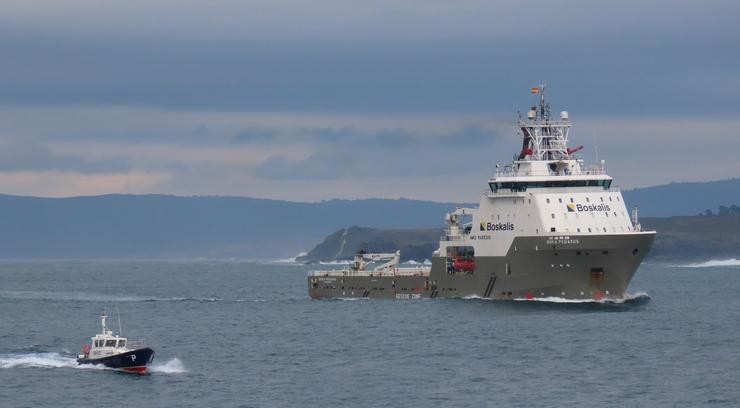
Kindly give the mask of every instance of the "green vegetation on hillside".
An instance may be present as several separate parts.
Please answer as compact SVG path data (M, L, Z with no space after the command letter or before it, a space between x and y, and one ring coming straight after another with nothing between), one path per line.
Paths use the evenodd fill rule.
M300 262L313 262L351 259L357 251L362 250L369 252L394 252L401 249L401 261L412 260L422 261L426 259L431 259L432 252L438 247L438 241L441 235L441 229L415 229L393 230L366 228L354 226L346 229L341 229L331 234L304 256L296 260Z

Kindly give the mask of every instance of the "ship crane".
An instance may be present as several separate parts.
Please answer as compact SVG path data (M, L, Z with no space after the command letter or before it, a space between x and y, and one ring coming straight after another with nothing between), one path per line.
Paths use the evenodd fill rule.
M352 267L353 271L364 271L366 263L365 261L374 262L388 261L374 268L373 271L379 272L391 270L399 265L400 261L400 251L396 251L395 253L368 253L361 251L354 256L354 263Z
M456 237L468 232L472 224L468 223L464 224L461 230L461 223L465 216L473 216L477 211L477 209L471 208L458 207L454 211L447 213L445 218L446 228L446 234L451 237L455 236Z

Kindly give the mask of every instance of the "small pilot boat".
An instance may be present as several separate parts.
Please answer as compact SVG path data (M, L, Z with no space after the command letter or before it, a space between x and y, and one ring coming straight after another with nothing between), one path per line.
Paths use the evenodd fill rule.
M101 317L102 332L91 338L91 343L85 343L82 347L81 352L78 356L77 360L78 364L84 364L103 365L107 367L133 373L146 373L147 365L153 361L154 351L150 348L145 346L143 340L130 341L126 338L119 335L113 335L112 331L108 329L106 325L107 316L104 312Z

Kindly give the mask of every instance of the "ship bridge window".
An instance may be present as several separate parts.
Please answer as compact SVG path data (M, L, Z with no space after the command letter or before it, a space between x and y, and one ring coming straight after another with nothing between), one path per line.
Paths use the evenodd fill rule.
M499 190L509 190L513 192L523 192L530 188L542 188L565 187L601 187L606 190L610 188L611 180L603 180L554 180L531 182L493 182L489 184L491 191L495 193Z
M115 347L116 343L116 340L106 340L105 345L107 347Z
M475 261L474 248L471 246L447 246L446 268L448 274L472 274L475 270Z
M118 347L125 347L126 343L126 340L119 340L118 343Z

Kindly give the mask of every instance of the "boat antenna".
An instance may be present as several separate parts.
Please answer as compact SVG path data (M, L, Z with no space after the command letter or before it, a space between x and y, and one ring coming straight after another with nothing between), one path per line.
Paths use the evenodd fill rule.
M120 316L120 310L121 309L117 308L117 316L119 328L119 336L121 336L123 335L122 332Z
M595 156L595 160L598 164L599 159L598 150L598 146L597 144L595 135L593 135L593 143Z

